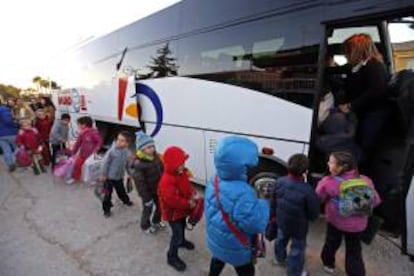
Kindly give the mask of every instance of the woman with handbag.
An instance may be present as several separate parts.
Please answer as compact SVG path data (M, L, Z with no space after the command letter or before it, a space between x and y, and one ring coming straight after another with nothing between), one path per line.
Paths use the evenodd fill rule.
M268 202L262 199L258 199L255 190L248 183L247 169L258 165L258 149L256 144L245 138L230 136L220 141L217 147L214 160L218 176L208 184L205 194L205 212L207 231L207 242L212 255L209 276L219 275L223 269L226 263L231 264L235 269L238 275L255 275L254 265L256 257L264 256L264 244L262 239L267 225L270 211Z

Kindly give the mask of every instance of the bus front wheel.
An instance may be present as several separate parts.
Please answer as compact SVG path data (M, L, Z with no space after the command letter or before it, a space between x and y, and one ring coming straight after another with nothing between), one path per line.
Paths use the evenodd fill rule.
M257 192L259 197L261 198L270 199L274 189L277 180L280 176L279 174L271 172L260 172L250 179L249 183L254 187Z

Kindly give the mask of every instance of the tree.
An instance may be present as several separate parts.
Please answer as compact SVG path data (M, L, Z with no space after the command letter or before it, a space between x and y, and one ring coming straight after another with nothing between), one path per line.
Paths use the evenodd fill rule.
M156 51L157 55L156 57L151 57L152 60L150 65L146 66L151 70L148 74L140 74L137 76L141 79L152 78L156 78L172 76L176 76L177 74L178 67L176 64L176 58L172 57L172 52L169 47L168 42L164 47L160 48Z
M54 81L47 78L42 78L41 76L37 76L32 79L32 82L36 85L38 93L42 92L40 91L46 92L50 89L60 89L60 86Z
M49 87L50 89L50 81L45 79L41 79L39 82L41 88L43 88L43 92L46 92Z
M51 81L51 88L54 89L60 89L60 87L55 81Z
M38 93L39 92L40 92L41 83L40 85L40 83L42 79L40 76L35 76L32 80L32 82L36 85Z
M0 84L0 96L1 94L4 98L8 98L11 97L15 98L19 97L21 89L18 88L11 85Z

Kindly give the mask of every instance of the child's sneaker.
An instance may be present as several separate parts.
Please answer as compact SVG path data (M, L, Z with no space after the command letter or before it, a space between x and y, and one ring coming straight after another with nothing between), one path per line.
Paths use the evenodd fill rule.
M66 180L66 184L70 185L74 183L76 181L72 178L70 178Z
M153 227L157 229L157 230L161 230L166 228L166 225L162 222L158 223L153 224Z
M335 271L335 269L331 267L327 266L323 266L324 273L325 272L329 274L333 274Z
M309 273L306 271L302 271L301 276L309 276Z
M273 256L272 263L277 266L280 266L281 267L286 265L286 261L285 260L281 261L280 261L275 257L277 256Z
M153 234L157 232L157 229L154 227L152 226L147 229L143 231L147 234Z

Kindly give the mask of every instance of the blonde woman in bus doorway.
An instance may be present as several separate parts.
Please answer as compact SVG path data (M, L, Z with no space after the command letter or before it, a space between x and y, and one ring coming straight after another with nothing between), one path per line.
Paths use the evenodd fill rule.
M344 41L343 46L345 57L347 58L349 71L347 73L347 77L345 87L346 92L345 96L338 104L339 109L343 112L347 113L351 111L355 113L359 122L356 133L356 142L360 146L361 150L360 170L365 174L369 174L369 164L378 145L378 137L383 129L389 113L387 106L387 84L389 77L383 58L370 35L369 34L355 34Z

